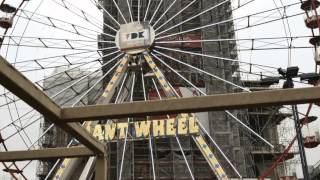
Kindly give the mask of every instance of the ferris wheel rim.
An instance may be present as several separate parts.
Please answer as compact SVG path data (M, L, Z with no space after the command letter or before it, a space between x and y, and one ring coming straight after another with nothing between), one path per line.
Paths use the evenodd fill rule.
M162 45L166 43L161 43L161 41L157 41L159 42L155 42L155 44L159 44L160 46L155 46L154 47L153 52L157 52L158 54L162 53L165 54L162 50L161 52L156 50L155 49L161 50L160 49L165 50L162 48L167 48L160 45ZM261 65L261 66L267 68L276 69L278 69L274 67ZM160 18L153 24L154 26L158 24L159 23L161 18ZM132 12L131 12L130 13L130 17L131 21L133 21L133 17ZM154 13L151 18L151 20L150 25L154 18L156 13ZM189 43L186 41L181 40L183 41L177 41L180 43ZM236 85L241 88L239 89L247 90L247 88L243 88L242 86ZM259 64L251 63L248 64L255 66L254 65L260 66ZM163 0L158 4L157 9L158 10ZM4 35L1 37L10 37L6 35L7 31L6 31ZM170 6L169 10L172 7L175 2L175 0ZM158 57L156 55L151 52L151 56L152 54L154 57ZM227 59L231 60L233 58L221 58L226 60ZM110 41L100 41L103 43L107 43ZM292 38L291 35L290 36L285 38L287 41L289 37L290 38ZM148 11L144 17L144 19L146 19ZM122 14L122 18L123 18L125 22L126 20ZM98 60L96 61L100 61L103 57L103 56ZM219 58L219 56L215 56L215 58ZM289 51L291 51L291 48L288 48ZM227 0L223 2L230 2ZM97 41L91 40L94 42L99 42ZM30 70L30 72L34 71L36 70ZM192 41L192 43L196 41L194 41L191 40L190 42ZM118 53L120 50L116 52L113 53ZM159 37L162 39L165 37ZM102 52L102 50L106 50L104 49L100 49ZM212 39L213 41L217 39ZM159 32L162 33L163 33L163 31ZM119 57L120 57L120 55L116 56ZM234 61L238 61L239 62L238 60L234 60ZM131 8L129 8L130 12ZM117 23L120 25L123 25L121 24ZM221 40L225 40L227 39L223 39ZM92 51L90 52L94 52L96 51ZM83 62L84 64L87 62ZM40 71L42 70L44 69L40 69ZM112 1L116 2L114 0ZM120 9L118 8L117 8L118 10ZM110 28L111 30L113 29L111 28ZM99 49L97 50L98 52L99 50ZM17 62L13 63L16 64L16 63ZM80 63L79 67L81 65ZM104 65L102 64L101 64L102 66ZM128 1L127 2L129 5ZM196 1L191 1L194 2ZM251 2L253 1L248 1ZM149 7L150 3L148 6ZM139 15L140 17L140 12ZM161 17L163 16L162 14ZM140 23L140 18L139 21ZM111 37L113 36L112 34ZM235 40L237 39L236 37ZM80 41L82 40L77 40ZM84 50L86 49L81 49ZM151 2L150 0L149 2ZM111 25L110 27L112 27ZM180 31L179 33L181 33ZM177 35L179 35L178 33ZM157 40L159 40L158 38ZM112 42L111 40L110 42ZM168 40L167 42L169 42ZM19 44L18 46L20 46ZM98 83L97 81L96 83ZM24 3L24 0L23 1ZM232 20L233 22L233 19ZM22 37L21 38L22 40ZM168 51L168 48L167 49Z

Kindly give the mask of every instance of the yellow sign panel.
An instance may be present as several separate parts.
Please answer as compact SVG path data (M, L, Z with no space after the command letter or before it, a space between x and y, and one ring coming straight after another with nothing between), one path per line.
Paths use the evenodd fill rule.
M138 121L131 123L127 123L123 122L119 123L110 123L96 125L93 129L93 136L100 140L110 141L117 140L125 139L127 128L129 128L130 138L133 139L145 139L151 137L149 136L156 137L161 137L178 135L197 134L199 133L199 127L194 117L187 118L185 117L174 119L174 118L158 120Z

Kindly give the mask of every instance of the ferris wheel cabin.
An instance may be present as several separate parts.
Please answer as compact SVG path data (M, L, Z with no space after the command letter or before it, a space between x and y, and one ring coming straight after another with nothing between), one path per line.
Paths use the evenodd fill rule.
M0 10L4 15L0 17L0 27L4 28L5 29L11 28L13 24L13 18L14 14L17 10L16 8L11 6L8 4L3 4L0 6Z
M308 136L304 138L304 144L305 148L310 148L308 149L315 148L320 144L320 136L319 132L316 132L314 136Z

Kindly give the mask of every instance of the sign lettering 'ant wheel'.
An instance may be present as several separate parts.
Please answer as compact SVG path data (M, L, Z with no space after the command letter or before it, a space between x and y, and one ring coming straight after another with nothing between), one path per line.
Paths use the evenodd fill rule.
M220 93L249 92L253 90L268 89L270 85L279 83L278 67L299 63L295 55L301 51L311 54L317 43L307 44L310 38L309 33L301 34L299 28L289 28L299 23L304 24L300 19L304 12L299 9L302 3L287 1L279 3L260 0L210 0L204 1L192 0L51 0L3 0L0 5L1 55L60 106L71 107L93 104L122 103L134 101L160 100ZM282 145L278 140L271 139L264 129L274 127L290 115L279 114L279 108L272 107L268 115L256 114L260 119L277 119L277 124L265 120L261 126L252 120L254 112L248 110L179 114L122 119L110 119L84 122L82 126L98 139L108 143L109 179L126 179L130 177L134 179L202 179L221 179L245 177L257 177L256 172L264 170L253 168L259 166L255 164L254 158L268 157L255 152L276 147ZM0 102L0 109L4 119L1 124L0 135L1 150L48 148L78 146L79 142L68 134L57 127L6 89L1 87ZM41 179L62 179L93 178L95 157L87 159L82 158L41 161L2 163L4 171L0 175L26 179L36 175Z

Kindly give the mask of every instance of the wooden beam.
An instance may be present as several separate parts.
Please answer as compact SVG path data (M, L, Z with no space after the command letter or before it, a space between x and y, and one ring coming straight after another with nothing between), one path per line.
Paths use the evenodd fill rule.
M72 147L70 148L54 148L44 149L34 150L16 151L0 152L0 162L25 161L28 160L44 160L62 158L69 158L80 157L95 156L94 152L85 147Z
M73 136L80 142L87 147L95 152L103 154L105 151L104 144L98 141L93 137L85 130L78 124L69 124L64 122L66 121L61 121L60 117L61 111L60 107L56 104L42 91L6 61L4 58L0 57L0 82L5 88L9 90L36 110L42 114L48 119L64 130L69 133Z
M61 114L62 119L69 122L96 119L121 118L132 117L138 117L156 115L197 112L214 111L236 109L267 106L280 105L299 104L320 101L320 87L312 87L310 88L284 89L243 93L235 93L215 95L196 97L176 99L158 100L154 101L125 103L119 104L112 104L81 107L69 108L63 108Z

